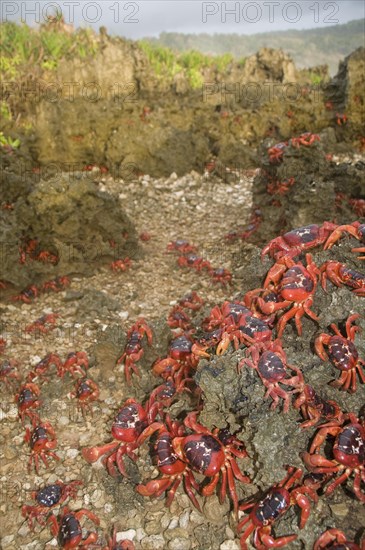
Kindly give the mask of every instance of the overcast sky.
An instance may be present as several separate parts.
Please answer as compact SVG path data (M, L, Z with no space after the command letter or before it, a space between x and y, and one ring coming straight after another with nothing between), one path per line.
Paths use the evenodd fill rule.
M92 1L84 0L38 1L2 0L1 21L23 21L32 26L45 21L47 14L52 15L57 7L63 14L66 21L71 22L76 26L90 26L97 30L101 26L105 26L110 34L136 39L146 36L158 36L160 32L205 33L228 33L251 34L269 31L325 27L365 17L365 2L361 0L302 0L216 1L186 0L104 0Z

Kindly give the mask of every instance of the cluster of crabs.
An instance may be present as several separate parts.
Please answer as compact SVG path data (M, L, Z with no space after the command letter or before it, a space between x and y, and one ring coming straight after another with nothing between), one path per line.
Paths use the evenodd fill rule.
M267 244L262 251L262 258L269 254L275 262L266 275L262 287L247 292L242 299L214 306L198 327L195 317L205 304L195 291L184 296L170 312L167 322L173 332L166 355L157 359L152 366L152 373L162 380L142 402L128 398L116 413L110 427L109 442L82 449L82 456L90 465L100 460L111 477L129 477L125 457L137 463L147 440L153 461L158 470L158 476L136 485L137 492L146 497L160 497L166 492L166 505L170 506L181 483L193 505L200 511L202 497L207 498L217 492L221 503L227 498L231 501L242 550L246 550L248 538L258 550L285 546L297 538L296 534L275 537L275 523L296 505L300 510L299 529L304 528L311 512L312 503L316 504L322 494L331 495L343 484L348 484L355 499L365 504L365 420L359 412L342 410L335 401L325 400L307 383L299 366L288 364L282 338L288 324L293 319L298 335L302 334L302 317L306 315L315 322L319 318L312 308L318 283L325 289L328 280L336 286L347 286L358 298L365 297L365 275L338 262L328 261L317 267L308 251L320 245L329 250L345 233L361 243L353 249L361 261L365 258L365 225L357 221L346 225L325 222L322 226L312 225L293 230ZM227 428L207 428L200 419L205 397L194 377L201 361L226 354L229 347L244 350L245 356L237 365L238 374L245 368L254 369L266 390L264 398L271 400L272 410L282 405L284 414L292 407L302 416L301 429L316 429L310 446L300 455L308 472L286 464L287 476L256 496L240 503L237 492L237 482L244 486L253 482L246 471L254 465L244 442ZM26 383L20 385L15 397L21 423L29 422L24 439L30 450L28 465L39 473L41 462L48 469L48 459L59 460L55 430L47 420L42 422L36 410L41 406L39 385L47 382L52 365L61 379L68 373L76 379L75 393L84 414L92 411L92 403L99 398L99 387L87 376L88 358L84 352L71 353L63 362L56 354L49 353L27 376ZM107 548L111 550L134 548L132 541L117 542L115 532L107 543L98 544L99 536L95 531L84 536L81 522L84 517L98 525L99 520L91 511L84 509L73 512L66 505L56 517L52 509L75 495L81 482L76 480L66 484L61 481L33 493L37 505L23 505L22 512L33 529L35 519L42 525L49 524L61 548ZM355 337L361 328L356 323L361 314L353 313L346 318L345 333L332 323L329 333L320 333L314 343L315 351L323 361L329 361L341 374L330 384L344 392L354 393L365 383L364 364L355 345ZM116 371L123 371L127 385L131 385L133 376L140 376L138 362L144 354L144 344L153 345L153 331L144 318L138 318L128 331L125 346L116 362ZM315 544L314 550L343 548L360 549L359 544L347 540L345 533L334 528L324 531ZM5 361L0 368L0 379L9 385L22 382L14 362ZM191 409L176 418L171 417L169 407L183 395L190 403ZM186 241L180 240L169 244L167 249L188 255L195 248ZM306 261L296 260L304 252Z
M300 367L288 363L281 336L292 318L298 334L302 334L301 318L305 315L316 321L319 317L311 310L319 280L325 290L328 279L336 286L346 285L359 297L365 297L365 275L338 262L328 261L321 266L316 266L310 254L306 253L305 264L294 258L321 244L328 250L346 233L365 244L365 225L358 222L341 226L326 221L322 226L312 225L294 230L270 242L262 251L262 258L268 253L276 261L268 272L261 288L247 292L243 299L214 306L198 330L192 319L193 314L202 308L203 302L195 292L183 297L168 316L168 323L174 333L166 355L153 363L152 372L163 380L142 403L129 398L118 411L110 427L110 439L108 443L83 449L82 454L87 462L94 463L101 460L110 476L128 476L124 457L137 462L141 447L149 440L152 459L158 470L158 476L136 486L137 492L146 497L158 497L167 492L166 506L171 504L178 488L182 484L193 505L201 511L200 499L217 492L221 503L228 497L231 501L243 550L247 548L247 539L253 534L253 546L259 549L284 546L297 538L295 534L274 538L273 525L294 505L300 506L301 514L299 527L304 528L310 514L311 501L316 504L321 494L332 495L338 487L353 478L352 493L361 503L365 503L365 419L351 411L343 411L335 401L325 400L307 383ZM287 475L259 496L240 503L237 494L237 483L248 484L252 481L239 463L250 459L244 442L228 429L208 428L198 420L204 405L204 396L194 377L200 361L226 352L231 347L245 349L245 358L237 364L238 372L245 368L254 368L266 389L265 398L271 398L273 410L282 402L284 414L291 406L302 415L301 429L317 428L310 446L301 456L308 473L304 474L302 469L287 465ZM332 332L319 334L315 341L315 351L323 361L330 361L340 372L339 378L330 383L339 390L354 394L365 381L364 364L353 340L360 329L355 323L361 315L354 313L347 318L344 333L333 323L330 328ZM116 364L123 367L127 384L132 384L132 374L139 375L138 362L144 353L143 342L153 345L153 333L144 318L139 318L127 333L127 343ZM361 548L354 542L347 541L345 533L333 528L323 533L315 544L314 549ZM168 409L183 393L191 400L191 410L178 418L171 418ZM169 244L168 249L189 252L192 247L187 241L180 240ZM364 245L353 249L363 259ZM238 521L241 512L249 513Z
M193 269L199 273L207 272L213 283L219 283L224 286L230 285L232 281L232 275L230 271L225 268L220 267L216 268L212 267L211 263L202 257L197 255L197 247L191 244L187 241L183 239L179 239L169 243L167 247L167 252L175 252L179 254L177 261L178 266L181 268L186 268Z

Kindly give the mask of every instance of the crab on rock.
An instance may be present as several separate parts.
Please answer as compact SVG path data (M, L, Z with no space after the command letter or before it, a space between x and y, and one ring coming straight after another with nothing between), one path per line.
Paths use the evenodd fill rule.
M279 296L282 301L276 302L265 302L262 298L258 298L257 302L260 308L266 315L286 308L292 306L289 310L281 316L277 324L278 332L278 337L281 338L287 323L290 319L294 317L298 334L302 335L302 329L301 318L306 314L312 319L317 321L318 317L310 308L313 302L313 296L315 292L317 283L317 275L319 275L319 270L313 261L311 254L306 254L307 267L300 262L295 263L289 256L285 256L279 259L269 271L264 284L265 289L273 283L279 292Z
M310 503L308 496L316 503L319 497L312 487L298 483L302 476L302 470L287 466L288 474L282 481L274 485L267 491L263 497L258 500L252 499L250 501L239 506L240 510L250 510L249 515L239 522L237 529L241 531L243 527L247 527L240 538L241 550L247 550L246 540L254 531L254 547L260 550L264 550L271 548L282 547L296 539L298 535L289 535L277 538L272 535L272 526L279 518L283 516L292 505L297 504L301 510L300 529L304 528L310 513Z
M335 474L340 474L330 484L324 493L329 496L339 485L343 483L354 473L354 482L353 489L356 496L362 503L365 503L365 495L361 490L361 483L365 481L365 420L360 420L352 413L346 413L342 422L334 420L320 426L318 431L315 436L308 452L303 453L302 456L308 470L314 473ZM328 459L319 453L319 449L326 440L328 435L335 437L331 452L333 459Z
M335 336L330 336L329 334L323 333L315 340L315 348L316 352L323 361L329 360L335 367L341 371L341 376L337 381L333 381L331 385L340 389L354 393L356 390L356 373L358 373L361 382L365 384L365 376L362 367L365 363L362 359L359 359L359 355L354 343L355 333L361 329L357 325L352 326L353 321L359 318L360 314L354 314L349 316L346 322L346 331L347 339L343 336L338 328L335 324L331 324L331 328L335 332ZM328 347L328 352L326 353L324 346Z

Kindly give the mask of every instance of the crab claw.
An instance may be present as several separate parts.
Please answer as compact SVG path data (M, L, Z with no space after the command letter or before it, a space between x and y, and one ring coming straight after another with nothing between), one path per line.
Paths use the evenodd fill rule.
M110 451L114 451L117 446L119 445L119 441L114 441L110 443L100 447L91 447L82 449L82 455L85 460L90 463L96 462L99 458L105 454Z

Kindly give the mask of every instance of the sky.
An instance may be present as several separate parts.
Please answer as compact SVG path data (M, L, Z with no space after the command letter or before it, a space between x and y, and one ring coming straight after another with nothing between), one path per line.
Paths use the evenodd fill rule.
M77 27L91 27L97 30L104 25L110 35L118 35L133 39L138 39L148 36L157 36L162 32L201 33L227 33L250 34L271 31L316 28L345 23L351 20L365 18L365 3L361 0L295 0L260 0L256 1L246 0L234 1L168 0L101 0L95 1L81 0L39 1L1 0L1 21L22 21L32 26L45 22L48 16L54 14L56 8L62 13L66 22L72 23Z

